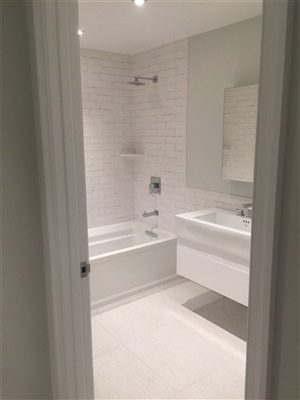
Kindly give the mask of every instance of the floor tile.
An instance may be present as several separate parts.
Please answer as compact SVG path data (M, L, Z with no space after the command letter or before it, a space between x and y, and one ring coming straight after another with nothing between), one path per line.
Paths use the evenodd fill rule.
M182 390L186 387L220 366L231 359L233 349L203 330L198 327L196 331L182 324L175 323L154 331L152 334L127 344L126 347L129 349L150 367L159 374L173 387L178 391Z
M151 296L151 299L155 301L163 307L168 310L168 313L174 320L195 330L198 328L205 331L231 346L241 353L245 353L246 349L246 342L235 336L194 312L189 308L186 307L187 302L191 306L211 304L218 299L223 299L224 297L198 285L193 282L186 282L188 283L181 284ZM193 300L195 295L197 296L196 302ZM176 294L176 287L178 292Z
M95 382L96 393L99 399L136 399L157 398L155 399L179 399L196 398L235 399L242 398L243 394L245 361L246 355L246 343L215 324L192 311L193 307L210 303L222 297L192 282L187 281L183 283L113 309L93 317L93 323L96 327L94 351L99 356L94 360Z
M168 399L176 396L175 390L156 373L152 369L147 366L128 350L122 347L105 354L99 357L94 360L94 369L95 395L96 399Z
M205 293L212 292L206 288L191 281L188 281L183 283L154 294L150 296L150 298L165 304L169 302L174 302L181 305L187 302L196 297Z
M180 399L181 400L186 398L183 398L181 394L179 393L177 393L175 394L167 400L176 400Z
M224 365L204 377L203 378L179 393L180 398L187 399L244 399L245 369L245 363L238 360L235 360L229 364Z
M222 298L202 306L194 311L197 314L208 320L229 332L243 340L246 341L247 337L247 307L223 296Z
M121 344L111 335L107 332L98 324L92 319L92 334L93 354L93 358L95 358L104 354L109 351L113 350L121 346Z
M94 320L107 331L113 335L120 343L124 344L143 336L167 324L174 322L173 318L168 309L148 298L144 298L122 306L104 313L98 315L94 317Z

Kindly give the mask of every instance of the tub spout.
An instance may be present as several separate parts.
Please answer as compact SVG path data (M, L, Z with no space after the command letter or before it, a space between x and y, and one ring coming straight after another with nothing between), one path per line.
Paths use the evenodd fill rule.
M154 210L153 212L148 212L148 214L145 210L144 213L142 215L144 218L154 216L158 216L159 214L158 210Z

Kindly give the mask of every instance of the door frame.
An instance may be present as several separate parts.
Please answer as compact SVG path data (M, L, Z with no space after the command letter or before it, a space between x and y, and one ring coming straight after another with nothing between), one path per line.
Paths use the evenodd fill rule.
M34 0L28 3L28 14L31 21L32 39L32 70L34 79L35 107L40 177L48 316L53 394L54 399L94 399L89 278L80 279L80 262L88 260L88 249L82 113L80 70L80 54L78 34L78 0L62 1ZM255 171L254 198L255 205L252 240L249 309L249 332L247 352L246 399L264 399L269 397L272 355L272 338L276 272L278 255L276 251L278 241L285 134L286 99L289 76L289 66L293 3L286 0L275 2L264 0L262 51Z
M255 159L254 188L253 202L255 205L251 239L250 281L249 290L248 336L247 345L246 380L245 399L269 399L271 394L272 366L276 288L281 210L282 189L287 123L287 114L292 42L294 3L288 0L283 0L276 2L265 0L263 6L263 19L261 49L261 56L256 146Z

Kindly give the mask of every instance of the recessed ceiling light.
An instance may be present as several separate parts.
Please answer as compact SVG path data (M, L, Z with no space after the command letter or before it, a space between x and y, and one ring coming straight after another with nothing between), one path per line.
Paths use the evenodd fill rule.
M137 6L141 6L148 0L132 0L132 2L134 2Z
M77 33L79 34L77 35L81 35L80 36L84 34L84 31L79 29Z

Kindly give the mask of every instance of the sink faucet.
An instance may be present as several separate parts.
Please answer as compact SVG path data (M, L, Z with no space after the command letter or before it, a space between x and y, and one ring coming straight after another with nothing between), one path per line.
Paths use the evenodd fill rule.
M249 218L253 217L252 216L252 203L247 203L242 205L243 208L239 208L235 209L237 215L240 216L245 216Z
M158 210L154 210L153 212L148 212L148 214L145 210L144 213L142 215L144 218L154 216L158 216L159 214Z
M248 218L251 218L252 216L252 203L245 203L244 205L243 203L243 208L246 209L246 214Z
M236 214L236 215L241 216L245 216L245 213L244 209L241 209L237 208L236 210L235 208Z

